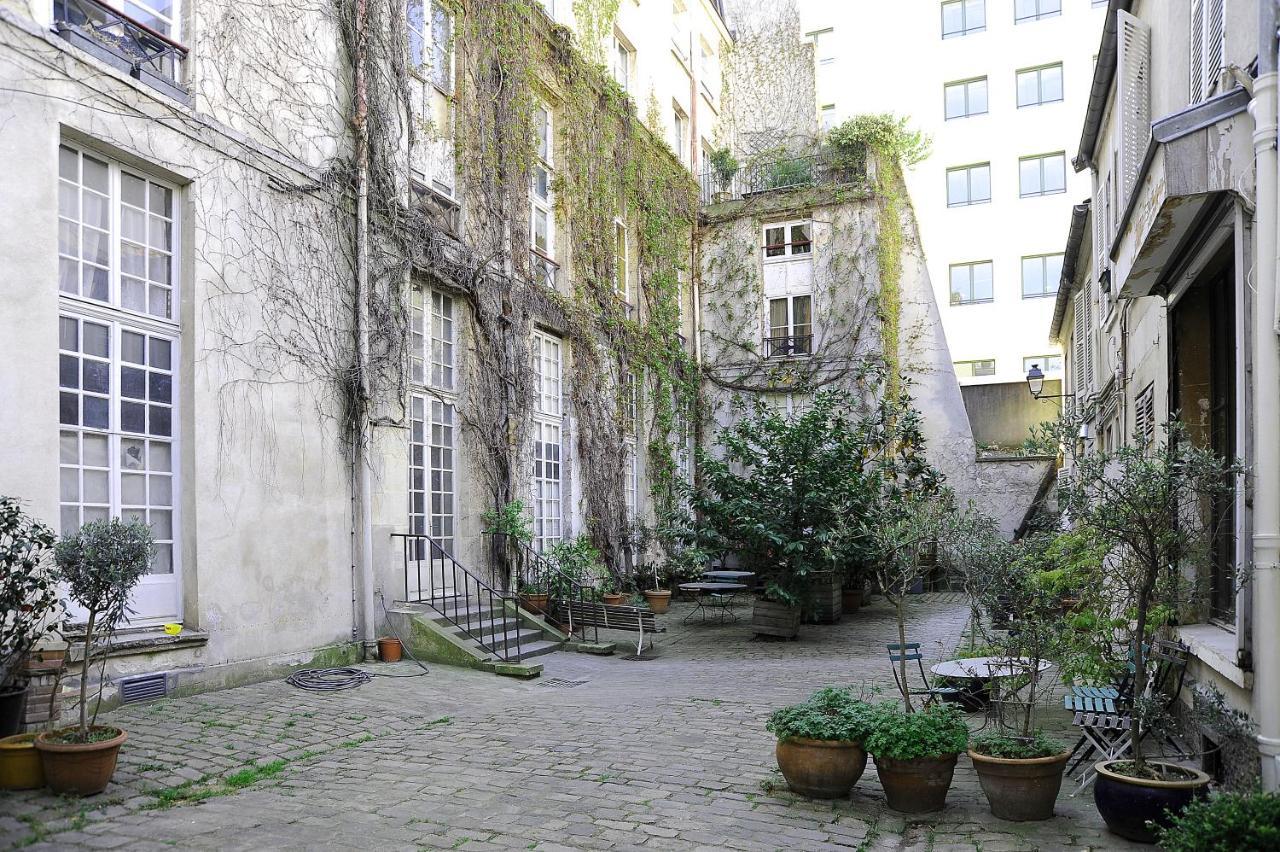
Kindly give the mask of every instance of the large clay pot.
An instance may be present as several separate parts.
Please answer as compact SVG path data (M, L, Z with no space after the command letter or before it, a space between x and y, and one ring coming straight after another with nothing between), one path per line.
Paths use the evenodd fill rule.
M1027 759L1010 759L987 756L970 750L968 751L993 814L1000 819L1015 821L1034 821L1050 819L1053 815L1055 802L1061 786L1064 769L1070 753L1066 752L1048 757Z
M544 593L534 593L522 595L525 606L530 612L542 614L546 612L548 607L549 595Z
M601 601L606 605L621 605L624 599L624 595L620 593L606 593L601 595Z
M645 590L643 593L650 608L656 614L662 614L667 612L672 594L670 590Z
M861 607L863 598L863 590L860 588L843 587L841 592L842 604L842 610L844 614L849 614L855 612Z
M37 733L29 733L10 736L0 739L0 789L11 790L37 789L45 785L40 754L35 750L34 743Z
M958 755L951 754L939 757L896 760L879 756L875 757L876 769L890 808L903 813L926 813L940 810L944 807L947 792L951 783Z
M16 734L21 730L25 714L28 695L28 687L24 685L20 687L10 687L0 691L0 737L5 737Z
M1134 778L1116 772L1112 767L1128 760L1113 760L1094 764L1098 775L1094 787L1095 805L1111 832L1127 839L1144 843L1154 843L1157 835L1146 826L1149 819L1160 825L1168 825L1166 811L1177 814L1195 799L1206 795L1210 777L1200 770L1187 767L1176 767L1187 773L1185 780L1163 781ZM1171 767L1175 765L1160 761L1148 761L1148 764Z
M866 753L859 743L798 738L779 740L775 749L778 765L791 790L803 796L820 799L834 799L846 797L864 772L867 760Z
M104 726L94 726L95 731L116 731L117 735L108 739L87 743L63 743L49 740L71 729L43 732L36 738L35 747L40 752L46 783L54 793L86 796L100 793L107 787L115 771L119 749L128 737L124 730Z

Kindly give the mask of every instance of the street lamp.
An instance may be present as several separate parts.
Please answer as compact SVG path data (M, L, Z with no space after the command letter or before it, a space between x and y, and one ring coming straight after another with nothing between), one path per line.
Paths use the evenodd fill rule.
M1049 399L1057 399L1074 398L1076 394L1047 394L1043 393L1045 381L1045 375L1038 364L1033 364L1026 375L1026 379L1030 393L1036 400Z

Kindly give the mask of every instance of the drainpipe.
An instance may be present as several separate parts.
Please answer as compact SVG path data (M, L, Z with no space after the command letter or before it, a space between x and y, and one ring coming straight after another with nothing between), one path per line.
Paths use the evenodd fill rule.
M1256 161L1256 193L1254 345L1254 428L1261 431L1280 421L1280 339L1276 331L1278 210L1277 173L1277 17L1275 0L1259 0L1258 74L1249 110L1255 121L1253 139ZM1254 441L1253 628L1254 677L1253 702L1264 789L1280 790L1280 442L1265 439Z

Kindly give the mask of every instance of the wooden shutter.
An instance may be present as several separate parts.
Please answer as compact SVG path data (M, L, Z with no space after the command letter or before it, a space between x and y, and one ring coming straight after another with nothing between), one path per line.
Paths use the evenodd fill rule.
M1073 347L1073 370L1075 381L1075 392L1082 397L1090 392L1092 382L1092 359L1090 343L1092 334L1091 319L1089 308L1090 302L1087 285L1076 293L1074 299L1072 343Z
M1135 400L1134 437L1143 442L1149 442L1154 438L1156 426L1154 404L1154 384L1148 384Z
M1189 104L1196 104L1205 98L1204 50L1205 46L1204 9L1204 0L1192 0L1190 23L1189 66Z
M1206 97L1214 92L1217 86L1222 72L1225 66L1224 17L1224 0L1207 0L1204 42L1205 47L1204 70L1204 93Z
M1119 206L1123 209L1133 192L1150 135L1150 28L1135 16L1123 11L1118 11L1118 66L1117 70L1118 92L1118 116L1121 143L1120 148Z
M1096 187L1091 206L1091 214L1093 229L1094 278L1099 278L1107 267L1107 247L1105 237L1105 219L1104 202L1105 184L1099 171L1095 171L1095 177Z

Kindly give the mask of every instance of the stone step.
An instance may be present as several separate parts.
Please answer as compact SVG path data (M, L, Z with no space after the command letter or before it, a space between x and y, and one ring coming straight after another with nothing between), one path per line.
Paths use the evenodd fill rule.
M537 629L529 628L522 628L517 630L509 630L505 632L492 635L484 633L483 638L484 643L492 647L514 649L518 637L523 654L524 646L543 639L543 632ZM455 630L456 634L463 635L461 630Z
M522 661L531 658L547 654L555 651L561 649L561 643L557 641L548 639L541 639L530 643L522 642L518 660Z

